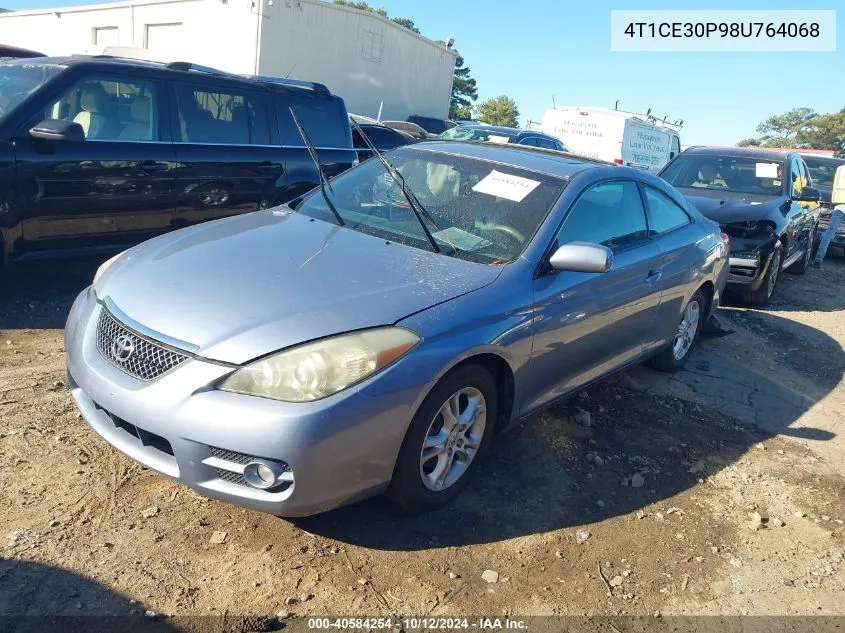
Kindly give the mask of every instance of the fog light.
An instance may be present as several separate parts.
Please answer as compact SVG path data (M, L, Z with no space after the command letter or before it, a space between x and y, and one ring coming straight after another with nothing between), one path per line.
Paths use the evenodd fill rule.
M275 462L260 460L256 460L247 464L244 468L243 475L247 482L252 486L261 489L268 489L277 486L284 471L281 465Z

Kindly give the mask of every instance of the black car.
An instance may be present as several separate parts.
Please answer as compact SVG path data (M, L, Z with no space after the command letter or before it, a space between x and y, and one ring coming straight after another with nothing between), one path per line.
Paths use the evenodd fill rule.
M450 128L455 127L456 124L452 121L447 119L441 119L418 115L413 115L405 119L409 122L414 123L423 129L428 133L436 136Z
M0 241L1 263L63 256L114 252L174 228L285 203L317 186L319 176L291 116L291 106L317 149L328 178L348 168L357 160L344 101L321 84L233 75L181 62L165 64L100 56L77 58L44 58L0 64Z
M813 187L808 167L798 153L746 148L726 148L692 147L681 153L666 165L659 175L675 187L705 216L719 223L730 239L730 271L728 287L743 293L754 306L769 303L781 270L803 274L809 265L818 217L819 191Z
M406 133L383 125L369 124L358 124L361 130L375 147L380 151L387 151L396 147L417 142L417 139ZM353 146L356 150L360 161L364 161L372 156L372 153L368 146L362 138L357 129L352 128Z
M566 147L558 138L539 132L514 128L473 123L464 125L459 125L444 132L439 135L439 139L456 140L483 141L503 143L510 143L533 147L539 147L559 151L567 151Z

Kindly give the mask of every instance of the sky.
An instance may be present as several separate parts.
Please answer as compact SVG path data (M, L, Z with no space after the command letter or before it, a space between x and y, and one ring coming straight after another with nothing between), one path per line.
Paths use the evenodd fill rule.
M837 14L837 52L746 52L724 53L677 52L610 52L610 9L677 9L678 0L524 0L506 3L472 0L370 0L371 5L384 7L391 17L410 17L425 36L441 40L451 36L479 86L479 101L505 93L516 101L521 113L520 122L539 121L554 99L558 105L613 107L617 99L620 109L644 113L650 107L655 115L685 122L680 136L683 144L734 144L742 138L756 135L755 127L769 116L803 105L825 113L845 108L845 4L840 0L704 0L684 3L688 9L841 9ZM0 0L0 6L13 10L100 3L104 0Z

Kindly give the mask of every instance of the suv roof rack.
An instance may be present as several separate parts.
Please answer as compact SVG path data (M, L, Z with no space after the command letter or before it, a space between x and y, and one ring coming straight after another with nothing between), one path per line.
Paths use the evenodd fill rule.
M247 78L273 84L310 89L316 92L326 93L330 93L327 86L321 83L299 80L266 75L243 75Z
M205 73L223 76L224 75L229 75L229 73L210 67L183 61L175 61L165 64L165 68L180 71L190 71L192 70Z

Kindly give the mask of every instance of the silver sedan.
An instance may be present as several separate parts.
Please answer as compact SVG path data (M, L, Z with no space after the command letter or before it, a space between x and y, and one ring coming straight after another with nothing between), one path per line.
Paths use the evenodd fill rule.
M164 235L122 253L103 265L72 307L65 334L70 388L82 415L96 432L131 458L206 495L284 517L313 514L383 492L409 510L423 510L447 503L466 485L497 432L623 368L647 360L662 370L675 371L687 361L705 319L718 304L726 279L726 237L665 182L640 171L535 149L460 142L427 142L394 150L388 155L400 178L373 158L287 206L211 222Z

